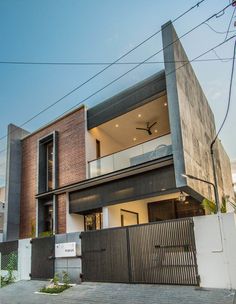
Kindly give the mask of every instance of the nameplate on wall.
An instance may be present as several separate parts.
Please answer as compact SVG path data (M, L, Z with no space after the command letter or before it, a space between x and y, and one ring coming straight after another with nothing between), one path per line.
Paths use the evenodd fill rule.
M69 243L63 243L55 244L55 256L56 258L71 257L77 257L76 242L71 242Z

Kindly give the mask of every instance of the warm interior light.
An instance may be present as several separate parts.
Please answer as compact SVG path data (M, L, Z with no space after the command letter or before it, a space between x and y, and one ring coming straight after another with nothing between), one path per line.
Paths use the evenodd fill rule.
M119 124L116 124L115 127L118 128L119 126Z
M138 139L135 137L134 136L133 141L136 141Z
M156 128L154 131L156 134L158 132Z
M165 101L164 106L167 106L167 102L166 103Z
M181 202L185 202L186 198L186 195L181 191L179 195L179 199L177 199Z
M140 114L138 114L138 116L140 119L142 115Z

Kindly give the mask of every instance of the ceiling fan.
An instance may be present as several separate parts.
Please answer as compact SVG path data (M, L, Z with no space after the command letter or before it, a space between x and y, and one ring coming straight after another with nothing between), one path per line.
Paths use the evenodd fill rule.
M150 125L150 124L148 121L146 124L146 128L135 128L138 130L142 130L147 131L149 135L152 135L151 128L158 122L155 122Z

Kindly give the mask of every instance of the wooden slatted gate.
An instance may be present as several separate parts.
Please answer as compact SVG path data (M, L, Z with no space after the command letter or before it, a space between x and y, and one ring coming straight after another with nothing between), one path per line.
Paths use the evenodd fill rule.
M199 285L199 281L197 271L195 242L192 218L167 221L124 227L84 232L81 234L82 242L82 268L84 281L104 282L143 283L166 284Z

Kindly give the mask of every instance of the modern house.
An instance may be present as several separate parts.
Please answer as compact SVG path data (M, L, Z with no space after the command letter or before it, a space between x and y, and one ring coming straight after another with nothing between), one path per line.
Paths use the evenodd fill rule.
M210 151L210 144L216 134L214 116L192 67L171 23L163 27L162 33L164 52L165 69L91 108L82 106L31 133L13 125L8 126L8 150L6 196L7 224L4 237L8 240L44 235L51 233L65 233L131 225L203 215L204 211L201 206L201 202L204 197L214 200L214 190L209 184L186 178L181 174L189 174L213 183L213 176ZM219 190L219 195L233 195L230 161L221 144L218 140L214 148Z

